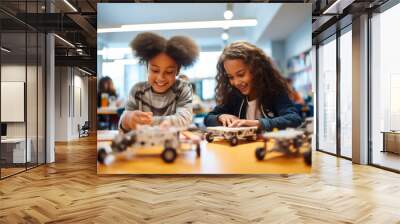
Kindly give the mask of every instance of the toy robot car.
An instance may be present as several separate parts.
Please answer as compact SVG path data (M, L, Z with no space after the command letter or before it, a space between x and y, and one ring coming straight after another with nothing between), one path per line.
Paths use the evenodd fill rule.
M253 140L253 141L257 139L257 127L238 127L232 128L228 127L219 126L215 127L207 127L207 132L205 136L205 137L208 142L212 142L213 141L215 136L219 136L229 141L230 145L233 146L237 145L240 139Z
M311 137L300 130L292 129L288 129L284 130L270 132L267 132L262 135L262 139L264 140L264 146L256 149L255 153L257 160L263 160L266 154L273 151L280 152L288 156L298 156L300 153L300 148L305 144L311 144ZM310 152L304 153L303 157L306 164L311 165L311 150ZM268 147L267 143L272 140L274 141L273 147Z
M98 154L98 162L107 165L111 164L115 159L115 155L124 155L127 159L131 158L136 151L140 149L155 147L162 147L163 149L161 156L164 162L169 163L175 162L178 152L184 151L181 143L188 143L192 146L195 146L197 156L200 156L200 143L201 139L193 139L187 138L186 141L179 139L180 130L173 128L169 128L163 129L156 126L142 126L140 129L134 130L124 134L119 134L112 140L111 146L105 145L99 147Z
M298 156L300 153L300 148L305 145L308 149L303 155L304 160L307 165L311 165L312 160L311 155L311 145L312 123L312 119L308 119L297 129L289 128L285 130L275 131L271 132L267 132L262 135L262 139L264 140L264 146L256 149L255 153L257 160L263 160L267 152L277 151L282 153L288 156ZM267 143L271 140L274 140L274 144L270 149Z

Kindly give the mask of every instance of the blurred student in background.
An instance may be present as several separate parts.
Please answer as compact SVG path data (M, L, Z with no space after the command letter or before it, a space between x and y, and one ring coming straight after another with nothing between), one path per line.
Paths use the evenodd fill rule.
M107 76L103 76L99 81L98 87L97 106L100 107L106 107L110 105L110 101L117 100L118 96L116 92L116 91L115 87L111 78Z
M304 105L304 100L299 92L294 88L293 84L293 80L290 78L285 79L287 80L288 87L290 91L289 96L292 101L296 104Z
M306 97L302 97L300 93L295 89L293 84L293 80L289 78L287 78L288 86L290 90L290 95L289 95L291 99L294 103L296 107L299 112L300 116L302 116L304 118L313 116L313 107L312 96L312 92L309 92Z
M99 81L98 86L97 107L100 108L114 107L115 108L120 104L121 104L117 99L118 95L117 95L115 87L111 78L107 76L103 76ZM97 119L97 126L99 130L110 129L116 128L117 124L119 118L114 116L112 115L114 114L98 114Z

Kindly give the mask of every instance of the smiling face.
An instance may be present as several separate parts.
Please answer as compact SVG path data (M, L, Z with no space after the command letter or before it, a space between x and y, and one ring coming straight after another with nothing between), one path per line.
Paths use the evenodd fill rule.
M224 61L224 68L227 74L228 79L230 84L234 87L238 89L243 95L250 97L252 97L253 93L252 89L253 81L253 76L250 71L248 67L244 62L242 59L229 59Z
M167 91L171 86L173 86L176 81L176 76L178 72L178 66L176 62L170 57L166 53L161 53L150 59L148 65L148 80L153 90L158 93L163 93Z

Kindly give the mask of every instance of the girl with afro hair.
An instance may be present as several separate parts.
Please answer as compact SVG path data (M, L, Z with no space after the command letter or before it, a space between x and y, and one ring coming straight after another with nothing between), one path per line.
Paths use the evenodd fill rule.
M189 82L176 78L181 68L191 66L198 57L199 51L197 46L192 39L184 36L177 36L167 39L154 33L145 32L136 36L131 43L131 47L140 62L146 65L148 73L148 81L137 83L131 89L125 109L124 113L121 115L119 127L125 132L136 128L136 125L155 125L185 127L191 124L192 118L192 90Z
M252 126L256 126L262 131L270 131L275 128L282 129L289 127L296 127L300 125L302 121L293 103L289 98L290 91L285 80L274 66L270 58L259 48L245 41L236 41L225 47L217 63L217 79L216 93L218 105L205 117L205 126L217 126L221 125L231 127Z

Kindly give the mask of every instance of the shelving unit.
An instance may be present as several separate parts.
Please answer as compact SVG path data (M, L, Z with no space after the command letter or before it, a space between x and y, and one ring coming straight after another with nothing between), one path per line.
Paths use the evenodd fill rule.
M300 54L290 58L287 62L287 77L293 80L293 86L301 95L304 99L308 97L309 94L312 90L312 72L311 53L311 49Z

